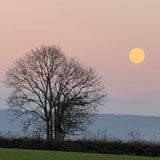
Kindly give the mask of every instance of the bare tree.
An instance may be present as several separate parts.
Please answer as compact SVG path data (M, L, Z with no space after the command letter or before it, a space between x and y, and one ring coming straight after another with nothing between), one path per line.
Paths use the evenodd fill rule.
M73 58L69 58L65 56L59 47L51 46L42 46L42 47L32 50L27 54L23 57L19 59L7 70L5 83L11 91L10 95L7 100L8 106L9 104L11 110L15 112L18 117L25 115L29 115L27 120L25 120L25 128L38 122L38 129L45 131L47 139L53 139L53 135L56 140L63 140L68 135L73 134L84 129L92 120L92 116L103 101L105 95L104 90L103 92L104 87L101 80L93 68L83 65Z

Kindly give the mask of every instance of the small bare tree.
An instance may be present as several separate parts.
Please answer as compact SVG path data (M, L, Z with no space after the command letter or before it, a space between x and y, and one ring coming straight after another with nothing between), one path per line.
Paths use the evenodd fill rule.
M31 51L23 57L19 59L7 70L5 83L10 90L11 88L11 93L7 100L8 106L9 104L11 110L15 112L18 117L25 115L29 115L27 121L25 118L25 128L38 122L38 129L45 131L47 139L53 139L53 135L56 140L63 140L68 135L73 134L84 129L92 120L92 116L98 108L98 105L102 103L105 96L104 89L102 82L93 68L85 66L81 64L75 59L66 57L63 53L59 47L51 46L44 46Z

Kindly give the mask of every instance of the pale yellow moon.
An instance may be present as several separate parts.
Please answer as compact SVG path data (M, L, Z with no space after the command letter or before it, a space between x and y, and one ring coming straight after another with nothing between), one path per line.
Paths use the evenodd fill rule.
M132 49L130 52L130 55L129 56L130 60L134 63L142 63L143 62L145 58L145 54L143 50L138 48L134 48L136 49Z

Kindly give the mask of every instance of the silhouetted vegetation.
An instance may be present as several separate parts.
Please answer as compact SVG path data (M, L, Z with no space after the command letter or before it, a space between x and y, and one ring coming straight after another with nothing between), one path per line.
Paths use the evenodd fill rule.
M77 59L68 57L64 55L63 51L58 47L50 45L52 46L43 46L31 51L21 58L17 59L17 61L7 70L5 83L7 87L11 90L11 92L7 100L7 103L10 108L10 110L14 112L17 117L22 119L23 126L25 131L30 127L35 129L39 135L44 136L48 139L64 140L67 135L74 135L80 131L84 131L89 124L91 124L94 113L96 113L98 107L103 101L106 95L103 83L101 79L98 75L94 68L86 66L80 63Z
M144 142L131 142L125 143L121 141L99 141L79 140L73 141L69 140L63 141L46 140L42 139L20 138L8 138L0 137L0 147L3 148L10 148L29 149L44 150L63 151L82 152L100 153L107 154L114 154L133 155L153 156L160 156L160 144L156 144Z

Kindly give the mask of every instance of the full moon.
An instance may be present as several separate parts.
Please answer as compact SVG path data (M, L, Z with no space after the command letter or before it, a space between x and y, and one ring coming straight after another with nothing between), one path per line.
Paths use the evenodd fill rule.
M143 62L145 58L145 54L143 50L138 48L136 48L132 50L131 49L129 57L132 62L135 63L142 63Z

